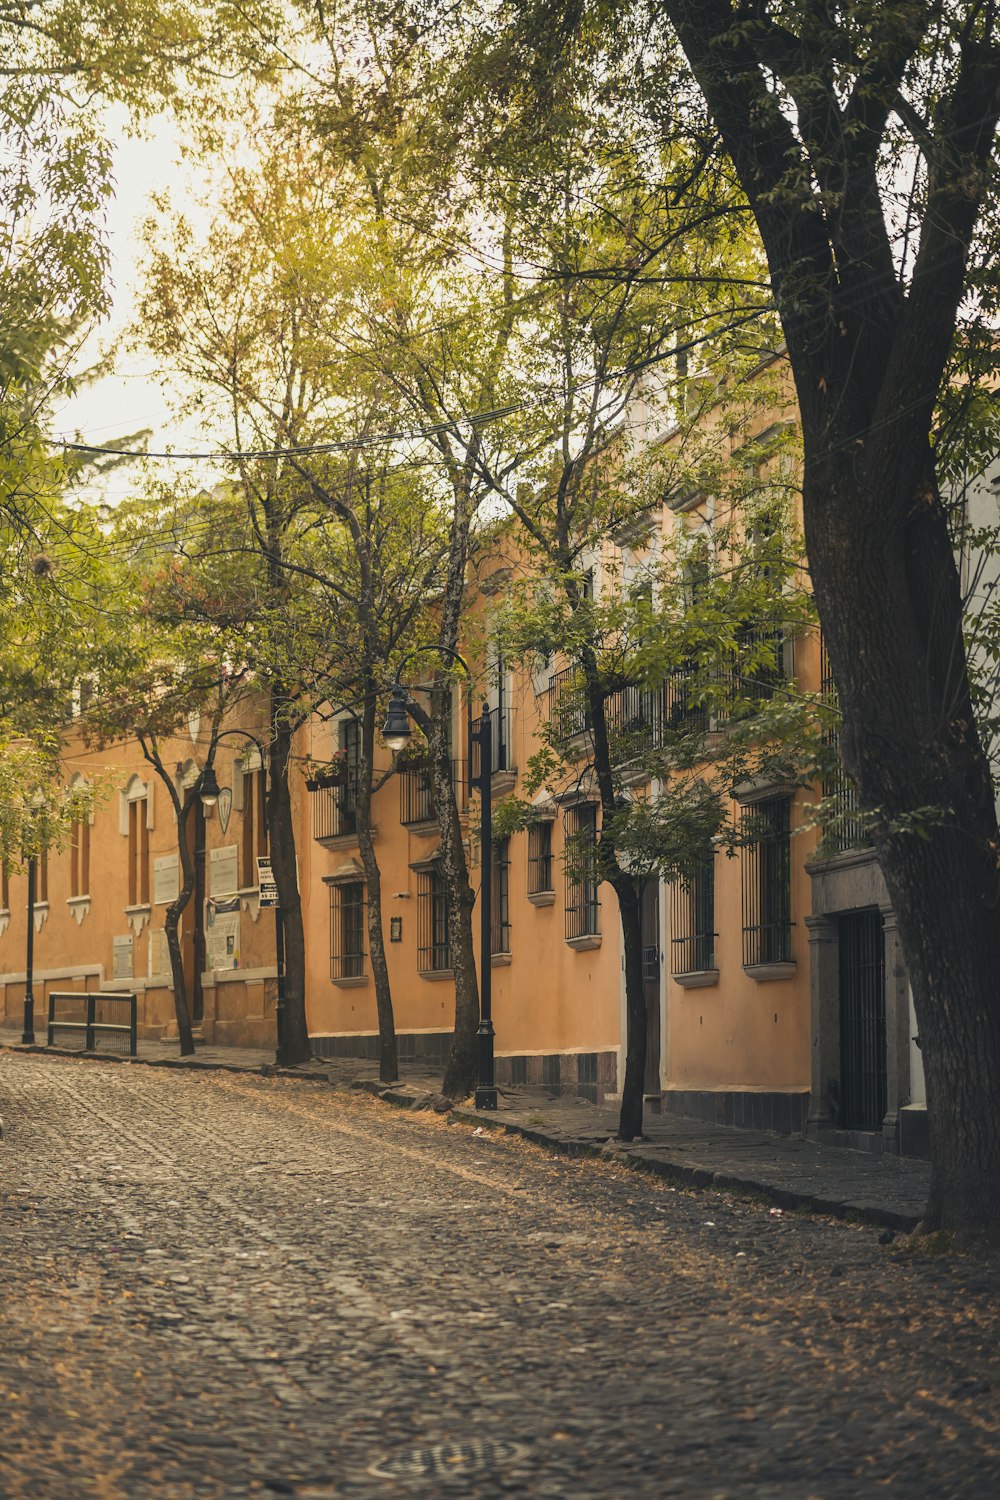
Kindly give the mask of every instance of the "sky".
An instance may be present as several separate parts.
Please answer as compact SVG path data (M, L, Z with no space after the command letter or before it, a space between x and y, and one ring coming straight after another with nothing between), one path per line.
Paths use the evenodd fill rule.
M179 159L180 138L174 119L164 115L151 121L140 136L126 134L124 112L110 111L109 133L114 142L116 193L108 207L106 225L109 247L113 302L111 316L91 334L77 361L77 370L86 370L124 334L135 315L140 269L139 227L150 210L152 194L169 190L173 204L191 210L186 171ZM119 348L113 373L87 385L52 413L52 435L73 440L79 432L85 441L115 446L116 440L149 428L149 449L206 449L206 437L194 424L186 424L172 414L169 384L161 378L153 358ZM87 497L113 504L128 496L141 480L144 465L125 465L96 480ZM157 467L159 474L180 466L165 464Z

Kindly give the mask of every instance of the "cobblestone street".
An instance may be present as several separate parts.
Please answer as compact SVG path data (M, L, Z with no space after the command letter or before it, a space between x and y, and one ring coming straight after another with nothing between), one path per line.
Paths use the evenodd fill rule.
M0 1053L0 1167L4 1292L0 1379L4 1411L0 1495L7 1497L369 1496L432 1495L815 1497L991 1497L1000 1492L1000 1275L995 1267L879 1244L878 1231L776 1210L717 1192L688 1192L609 1162L551 1157L531 1145L315 1083L217 1073L203 1075Z

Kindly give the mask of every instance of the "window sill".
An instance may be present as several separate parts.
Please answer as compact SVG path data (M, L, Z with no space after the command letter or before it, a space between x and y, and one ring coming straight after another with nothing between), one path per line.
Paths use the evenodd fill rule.
M70 913L76 921L78 925L82 925L84 917L89 914L91 907L91 899L90 894L68 897L66 903Z
M356 988L367 987L369 980L367 973L362 975L337 978L333 978L331 982L338 988Z
M792 979L796 972L796 963L792 961L760 964L743 966L746 974L756 982L765 982Z
M512 958L510 951L492 953L491 958L491 963L493 967L510 966Z
M124 907L125 913L129 927L134 931L137 936L141 935L145 925L150 920L151 910L149 903L142 903Z
M585 934L576 937L566 938L565 941L568 946L576 951L585 951L599 948L602 943L602 934Z
M348 848L359 844L359 835L354 832L334 835L315 836L314 841L322 847L330 849ZM373 829L373 835L377 831Z
M440 970L418 970L419 977L425 980L435 981L438 980L451 980L453 977L453 970L449 968Z
M527 898L530 903L537 907L550 906L555 903L555 890L544 890L546 891L531 892L527 893Z
M692 971L672 975L673 980L676 984L687 989L715 986L719 980L719 969L710 969L712 970Z
M505 769L492 772L491 780L491 794L493 798L508 796L515 788L517 777L517 769Z

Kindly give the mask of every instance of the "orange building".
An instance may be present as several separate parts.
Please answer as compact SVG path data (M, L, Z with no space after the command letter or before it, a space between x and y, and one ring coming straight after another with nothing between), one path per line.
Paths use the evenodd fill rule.
M862 1145L895 1148L899 1114L920 1096L906 981L881 877L870 851L853 849L822 860L804 808L815 795L786 785L749 784L740 788L733 819L752 819L753 838L731 858L716 853L698 880L672 885L649 879L643 890L643 949L649 1044L645 1084L651 1106L738 1125L829 1134ZM599 828L599 801L585 779L538 796L535 826L495 845L493 872L492 970L497 1082L535 1083L609 1100L622 1088L625 1051L624 965L617 906L609 886L563 871L564 842ZM68 733L66 778L112 779L112 793L75 832L72 847L41 862L34 920L37 1031L44 1033L45 996L51 989L119 989L138 993L140 1036L176 1036L162 914L178 883L177 833L169 797L134 743L89 752ZM266 853L263 767L256 752L247 760L239 734L223 743L216 763L220 803L190 820L200 882L182 929L196 1027L206 1042L267 1046L274 1043L276 986L274 917L258 903L257 857ZM298 765L337 760L348 767L345 784L307 793L303 774L293 788L307 962L307 1016L314 1047L319 1055L377 1057L377 1023L350 769L359 753L355 718L348 713L304 726L295 744ZM454 1018L444 887L436 863L438 834L427 771L384 752L373 809L391 987L401 1059L443 1063ZM523 662L485 673L494 727L493 798L516 793L545 719L558 711L565 676L554 663ZM663 502L640 542L607 540L605 555L593 559L596 589L627 575L633 550L711 530L712 505L688 488ZM0 995L7 1027L19 1027L25 980L26 896L24 875L5 875L0 900ZM625 688L612 708L655 741L660 727L687 707L683 681L671 678L654 690ZM781 668L803 692L823 686L819 641L808 632L781 646ZM196 721L166 753L182 796L191 796L205 752ZM454 694L452 745L459 802L468 820L468 707L464 688ZM512 574L499 553L472 601L477 638L489 640L489 612ZM848 1109L854 1069L875 1079L870 1097ZM478 854L473 827L468 840L474 887ZM846 999L863 990L856 1018Z

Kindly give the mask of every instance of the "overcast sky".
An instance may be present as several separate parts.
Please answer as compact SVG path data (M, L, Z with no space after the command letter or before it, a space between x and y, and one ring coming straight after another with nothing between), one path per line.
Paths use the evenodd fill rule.
M115 158L116 193L107 215L114 307L110 318L91 336L79 362L80 369L89 366L122 334L134 316L139 272L139 226L149 211L151 194L167 190L186 207L186 170L178 161L179 138L174 120L165 116L151 122L141 137L129 137L118 126L124 115L112 115ZM154 360L119 351L114 374L84 387L77 396L54 411L53 434L71 439L78 430L88 442L113 445L115 440L142 429L151 429L149 448L204 449L205 434L172 418L167 390L159 378ZM140 478L140 466L124 466L99 481L103 497L111 504L127 495Z

